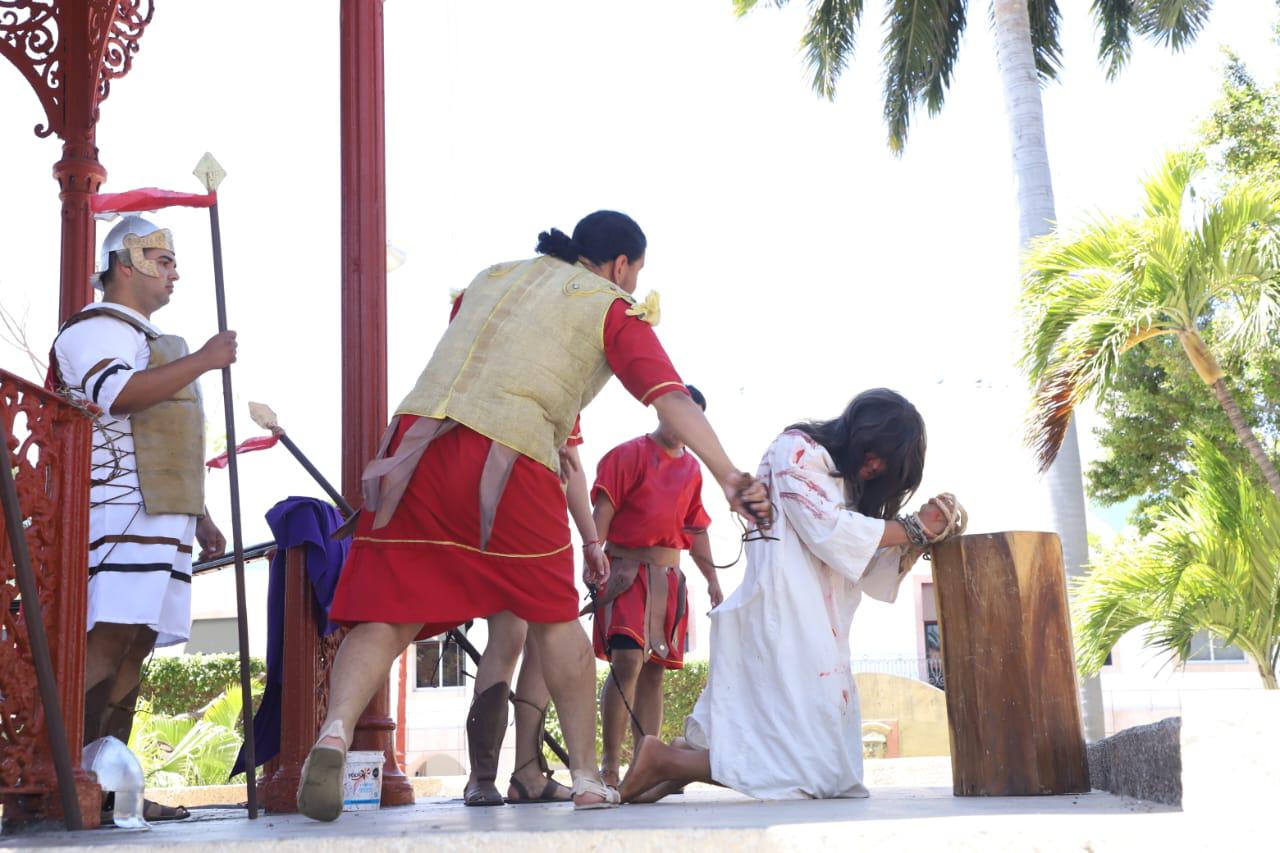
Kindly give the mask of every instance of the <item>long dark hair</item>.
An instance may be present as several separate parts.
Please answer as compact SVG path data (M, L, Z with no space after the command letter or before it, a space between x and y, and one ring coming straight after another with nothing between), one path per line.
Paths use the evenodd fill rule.
M595 264L602 264L613 260L620 255L626 256L629 262L634 262L644 256L647 246L647 239L637 223L627 215L615 211L601 210L588 215L578 222L571 237L555 228L539 233L536 251L540 254L547 254L572 264L583 258Z
M849 507L864 515L884 519L894 519L921 483L927 442L924 422L915 407L897 392L883 388L876 388L858 394L839 417L832 420L803 422L791 425L788 429L801 431L811 437L828 451L846 485L846 496ZM874 453L886 463L883 474L865 483L857 476L868 451Z

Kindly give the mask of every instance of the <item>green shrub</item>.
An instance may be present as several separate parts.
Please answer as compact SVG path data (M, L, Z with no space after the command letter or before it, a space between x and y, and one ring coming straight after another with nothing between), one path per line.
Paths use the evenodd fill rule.
M228 684L239 684L239 660L236 654L194 654L171 657L154 657L144 671L139 697L147 701L152 712L160 716L194 715L222 693ZM262 658L250 657L252 679L259 682L265 679L265 662Z
M155 713L145 698L139 700L129 747L140 760L148 787L197 786L244 782L243 773L229 780L228 775L243 742L239 727L243 705L240 688L238 682L227 684L198 715L168 715ZM260 698L260 685L255 681L254 699Z
M685 719L691 712L706 683L709 663L702 660L686 661L684 669L673 671L666 671L664 679L664 716L659 736L666 743L676 737L683 736ZM546 731L563 746L565 741L556 710L553 704L548 714L546 725ZM597 669L596 694L598 698L610 671L605 665ZM597 704L595 746L598 758L602 751L602 738L601 721ZM628 759L630 748L629 737L624 740L622 755L624 764ZM544 752L552 766L558 766L561 762L544 746Z

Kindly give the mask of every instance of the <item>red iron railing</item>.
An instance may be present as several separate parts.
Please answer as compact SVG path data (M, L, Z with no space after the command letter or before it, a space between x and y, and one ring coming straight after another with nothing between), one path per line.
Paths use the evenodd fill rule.
M7 427L17 490L47 633L76 777L77 791L86 828L98 825L102 794L92 775L78 767L83 734L87 585L87 566L91 421L87 414L53 393L0 369L0 416ZM53 759L29 647L24 611L30 605L18 595L8 536L14 535L0 517L0 788L6 825L61 816Z

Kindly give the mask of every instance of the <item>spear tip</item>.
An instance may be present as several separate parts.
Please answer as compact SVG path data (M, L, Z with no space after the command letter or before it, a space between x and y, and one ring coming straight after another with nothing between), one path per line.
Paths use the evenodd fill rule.
M268 405L254 402L249 402L249 409L251 420L261 428L274 432L280 428L278 422L277 415Z
M210 152L206 152L201 158L192 172L201 182L209 192L214 192L226 176L226 172Z

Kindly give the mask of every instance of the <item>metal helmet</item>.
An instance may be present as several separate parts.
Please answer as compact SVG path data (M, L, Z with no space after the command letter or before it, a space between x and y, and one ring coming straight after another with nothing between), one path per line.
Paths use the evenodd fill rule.
M171 232L134 213L125 216L107 234L100 251L98 268L90 280L95 289L103 290L102 275L108 269L111 255L116 252L128 251L130 265L147 275L158 276L159 271L154 261L145 257L144 250L148 248L163 248L173 252L174 248Z
M116 826L128 829L150 829L149 825L144 818L144 774L137 758L124 743L115 737L107 736L94 741L85 747L82 754L82 767L95 773L103 791L115 793L113 819Z

